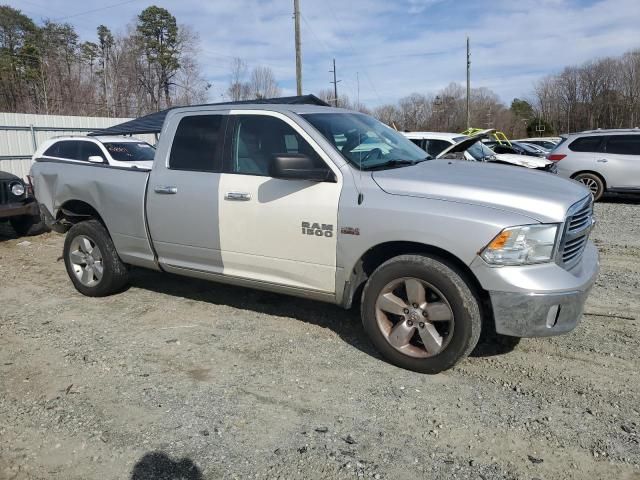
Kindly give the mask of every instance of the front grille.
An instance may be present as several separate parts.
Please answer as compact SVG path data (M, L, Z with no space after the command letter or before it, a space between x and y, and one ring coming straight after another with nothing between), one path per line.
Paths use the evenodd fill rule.
M559 253L559 261L565 268L569 269L576 265L580 260L588 239L593 223L593 202L591 197L579 202L570 208L565 223L565 228L561 242Z
M9 186L9 182L0 180L0 205L9 203L10 193Z

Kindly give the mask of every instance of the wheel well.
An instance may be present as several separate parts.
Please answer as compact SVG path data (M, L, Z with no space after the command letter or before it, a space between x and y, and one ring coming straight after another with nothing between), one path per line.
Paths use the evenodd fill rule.
M585 170L574 173L570 178L575 179L578 175L583 174L590 174L595 176L599 178L603 183L604 191L607 187L607 183L605 179L600 173L593 171L588 170Z
M64 225L66 230L73 225L82 221L88 220L93 218L99 221L104 225L104 221L96 209L86 202L78 200L69 200L62 205L57 212L56 221L60 224Z
M472 290L479 298L482 304L489 304L489 295L482 287L468 265L451 253L441 248L415 242L395 241L377 245L366 251L356 264L349 281L349 290L343 302L348 309L353 303L359 303L364 285L369 277L380 265L394 257L407 254L426 254L436 257L453 269L464 279Z

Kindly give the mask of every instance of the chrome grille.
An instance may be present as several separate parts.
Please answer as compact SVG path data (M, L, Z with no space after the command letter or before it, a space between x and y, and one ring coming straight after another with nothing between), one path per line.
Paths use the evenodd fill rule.
M570 208L565 223L565 228L561 242L558 259L560 264L568 269L574 266L579 262L587 242L593 223L593 203L591 197L587 197Z

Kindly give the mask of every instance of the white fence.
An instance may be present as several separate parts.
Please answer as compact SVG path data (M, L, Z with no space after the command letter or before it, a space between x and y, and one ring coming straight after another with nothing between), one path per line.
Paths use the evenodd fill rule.
M130 120L129 118L85 117L77 116L66 116L8 113L0 113L0 171L9 172L24 178L28 174L31 164L31 157L40 143L54 136L67 135L85 135L90 132L98 129L105 128Z

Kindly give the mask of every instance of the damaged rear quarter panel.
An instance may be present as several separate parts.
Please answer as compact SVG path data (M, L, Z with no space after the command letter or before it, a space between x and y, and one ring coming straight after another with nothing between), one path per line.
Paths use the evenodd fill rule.
M150 172L147 170L45 160L36 162L32 168L32 173L37 201L42 204L57 218L60 209L68 202L73 200L85 202L98 212L105 224L123 261L137 265L155 268L154 257L146 230L145 205L146 188Z

